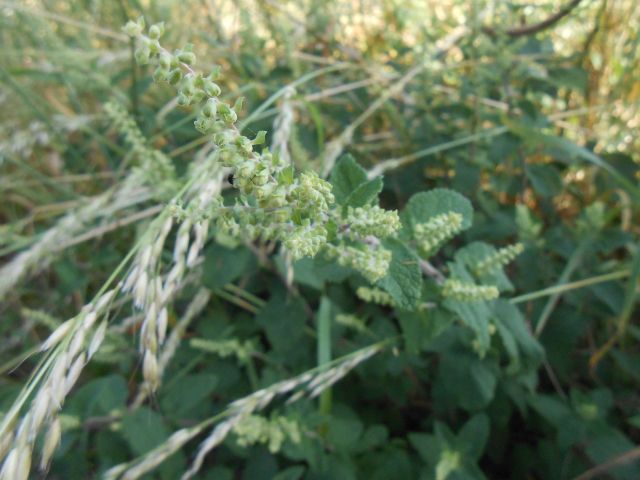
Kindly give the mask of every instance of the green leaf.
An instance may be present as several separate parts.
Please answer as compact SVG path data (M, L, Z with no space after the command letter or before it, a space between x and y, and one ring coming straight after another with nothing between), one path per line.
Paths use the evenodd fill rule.
M441 356L434 394L436 401L441 404L441 408L451 409L454 404L468 411L474 411L484 408L493 400L497 384L497 379L494 366L488 360L484 360L468 353L458 352L450 352Z
M388 440L389 433L386 426L379 424L374 424L369 426L358 443L357 448L357 452L364 452L384 445Z
M331 260L323 258L321 254L313 258L306 257L293 262L294 282L311 287L317 290L322 290L327 282L332 283L338 283L343 281L353 273L353 270L347 267L343 267ZM278 255L275 259L276 265L282 275L286 275L286 266L282 256Z
M536 364L542 360L544 356L544 350L542 346L532 334L527 327L523 316L517 307L504 299L497 299L494 303L494 318L497 329L501 336L508 334L512 337L514 344L521 356L525 357Z
M65 257L60 259L53 264L53 269L58 277L58 290L61 295L67 295L76 290L82 290L86 285L88 281L87 276L83 274L76 263L71 259L69 255L65 255Z
M541 196L547 198L559 194L562 188L562 179L557 169L551 165L530 164L526 166L526 173L535 191Z
M408 479L415 478L410 458L407 452L398 446L392 444L371 458L373 463L371 476L367 478L371 480ZM359 474L357 478L363 478ZM341 478L339 477L327 477L330 478Z
M594 464L602 464L615 458L633 451L636 446L624 433L608 425L603 425L599 428L590 432L588 437L585 442L585 452L592 460ZM638 479L640 474L640 469L637 462L621 462L620 465L616 465L607 472L611 478L620 479Z
M410 442L413 447L419 454L422 460L427 464L436 465L440 451L440 443L434 435L422 433L409 433L408 437Z
M266 305L261 309L256 317L257 324L264 328L267 338L277 356L285 358L293 364L303 361L309 352L302 347L307 344L304 334L306 318L306 313L302 300L293 298L287 298L286 293L277 289L276 292Z
M493 371L484 363L476 362L471 364L469 372L470 380L477 393L477 399L483 401L487 404L493 399L497 383L497 379ZM462 406L473 410L476 404L476 399L463 399L461 404Z
M555 428L560 429L566 424L567 419L575 416L570 407L565 403L559 399L551 395L546 395L538 394L530 396L529 403L533 409Z
M398 320L401 327L404 339L404 343L406 350L409 354L415 355L420 352L425 341L425 329L424 324L427 320L422 312L400 312L398 315Z
M122 421L122 434L132 450L137 455L142 455L158 445L169 436L169 432L165 425L162 416L146 407L142 407L137 410L126 415Z
M469 458L475 462L480 458L484 450L490 431L490 426L488 417L484 414L477 414L470 419L462 428L458 434L456 442L458 446Z
M246 479L272 479L276 474L278 470L277 462L274 456L269 453L266 449L256 448L249 451L249 456L247 460L243 462L244 470L241 478Z
M338 161L331 174L330 181L333 187L332 191L337 204L344 205L348 197L361 185L367 182L367 173L355 160L352 156L347 154L342 156Z
M298 480L302 477L306 470L304 466L300 465L296 465L287 468L281 471L274 476L271 480Z
M126 443L122 437L116 432L111 431L107 429L102 429L95 433L95 452L100 464L100 469L105 470L114 465L120 463L125 462L131 457Z
M362 422L355 417L349 418L334 416L329 420L327 436L328 441L337 449L341 452L351 451L357 449L360 438L363 432L363 427Z
M640 429L640 414L639 414L631 416L627 419L627 423L637 429Z
M180 417L188 413L195 407L204 402L207 397L214 391L218 383L218 379L215 375L207 374L191 374L169 382L165 389L161 390L162 394L161 404L164 411L171 412L172 416ZM188 395L184 394L188 391Z
M206 249L202 277L204 286L212 289L219 288L239 278L244 274L250 271L255 260L253 254L246 248L242 246L232 249L227 248L215 243Z
M261 130L256 134L255 138L251 142L252 145L261 145L265 143L266 139L267 132L263 130Z
M463 219L462 224L462 230L468 229L472 225L473 217L473 208L469 200L460 194L452 190L438 188L427 192L421 192L412 196L401 215L402 222L405 228L412 232L416 224L425 223L432 218L438 215L450 212L455 212L461 214Z
M393 299L397 307L407 310L415 308L421 296L422 284L422 277L419 265L419 258L401 242L395 239L390 239L383 243L384 247L389 249L392 253L392 259L387 275L377 282L377 286L381 287L389 293Z
M376 200L383 187L383 182L382 177L377 177L374 179L363 183L350 193L344 202L344 206L358 207L362 207L371 203Z
M295 170L292 166L288 166L281 170L278 174L278 183L285 185L292 185L294 181L295 175Z
M80 415L95 416L108 415L114 410L124 408L128 394L127 382L123 376L113 374L108 376L92 380L78 389L71 398L67 407L68 411L76 413Z
M322 290L324 286L324 281L316 272L315 263L313 258L306 257L296 261L292 264L294 275L294 281L300 284L309 286L318 290ZM282 257L278 256L277 261L282 260ZM282 269L284 273L284 263Z
M489 322L492 316L492 311L486 302L464 302L448 299L443 302L443 306L450 311L456 314L464 324L473 330L476 334L479 342L480 352L483 353L487 351L490 343Z

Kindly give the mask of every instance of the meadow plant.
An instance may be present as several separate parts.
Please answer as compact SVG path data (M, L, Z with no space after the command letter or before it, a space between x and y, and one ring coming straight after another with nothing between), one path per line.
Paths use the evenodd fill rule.
M632 371L634 356L620 341L629 332L640 273L640 250L634 245L634 203L640 193L631 179L635 170L623 158L605 159L564 139L578 133L572 122L582 110L544 114L541 106L573 104L583 77L553 59L535 35L572 12L581 1L573 1L549 22L504 29L493 22L516 17L506 6L455 8L451 18L467 18L460 26L408 28L408 19L374 25L360 13L352 20L333 3L311 1L310 6L257 2L263 19L248 11L238 11L241 45L235 47L218 15L197 15L216 36L192 34L220 56L218 66L196 56L202 45L165 46L174 33L162 22L148 26L141 16L117 33L18 4L4 7L93 32L127 47L102 54L93 66L131 60L129 99L120 90L102 105L102 115L68 117L51 129L37 120L24 130L0 127L0 156L30 157L51 146L62 132L88 136L97 146L122 155L107 190L72 200L74 205L0 268L0 300L13 301L15 286L53 266L55 278L65 277L64 255L71 247L135 223L136 231L121 237L127 253L109 275L75 288L63 322L27 302L20 312L30 321L2 345L17 345L34 324L50 331L32 350L0 367L11 377L37 358L36 366L19 393L0 396L0 480L28 479L35 469L58 476L101 474L104 479L194 478L215 462L214 475L229 479L240 474L220 465L243 463L244 477L263 471L276 478L486 478L480 466L503 475L515 462L523 476L563 478L596 464L586 478L611 469L613 478L638 478L628 464L639 452L612 419L636 427L640 421L605 388L582 389L608 357L607 371ZM581 376L565 349L566 331L577 337L588 331L588 343L576 350L592 370ZM120 82L118 78L91 73L84 58L74 62L89 89ZM607 327L600 332L585 320L590 310L607 313ZM101 372L128 370L129 380L114 372L85 382L90 361ZM76 464L72 449L90 444L91 459ZM344 43L357 31L369 40L354 51ZM570 281L587 263L596 269L596 277ZM272 78L287 79L258 107L253 103L273 88ZM385 2L384 20L408 7ZM0 78L28 100L2 68ZM161 109L151 102L168 91L170 98ZM83 124L97 121L104 122L106 134ZM329 87L319 90L308 82L322 77ZM22 235L9 228L0 230L1 239ZM592 295L561 295L588 286ZM632 259L623 270L611 269L627 256ZM597 42L600 20L587 42ZM548 320L554 315L568 320L559 326ZM321 66L300 75L304 64ZM350 374L348 389L336 385ZM514 441L513 424L524 425ZM0 92L0 104L14 100ZM601 283L627 279L626 285Z
M196 57L190 44L171 53L160 44L164 24L151 25L146 32L144 21L140 19L125 26L124 31L137 41L136 60L140 65L153 64L155 81L165 81L177 87L179 105L195 107L198 113L193 126L213 143L214 149L202 160L191 165L186 181L179 189L173 165L164 154L149 147L135 122L119 104L109 102L105 109L116 130L123 135L137 162L132 177L142 185L153 186L158 198L181 198L181 202L171 200L163 213L154 221L138 246L127 274L118 285L120 291L131 294L133 305L142 312L140 347L144 384L136 406L159 387L163 371L175 348L184 326L178 328L166 348L162 349L168 334L169 303L188 271L195 266L212 227L224 235L256 241L279 241L292 260L323 255L341 266L355 269L372 284L382 281L394 272L393 257L405 254L406 248L394 240L402 227L398 213L373 204L381 187L380 179L366 180L366 173L349 157L337 166L330 183L311 171L296 172L287 152L286 142L293 114L288 103L293 92L288 91L276 128L273 153L265 148L258 152L254 149L265 142L265 131L251 139L242 135L236 125L242 106L241 98L232 106L220 100L221 89L216 82L221 76L219 67L207 75L195 71ZM3 435L15 436L14 446L8 453L2 468L3 478L23 478L28 474L32 449L39 432L48 424L40 467L45 470L62 433L56 415L86 364L100 346L106 331L106 319L93 328L117 293L111 289L85 308L79 316L62 324L43 345L42 350L55 349L38 381L30 409L18 420L19 408L36 384L32 383L3 425ZM462 213L446 211L415 225L414 235L423 255L428 255L463 228ZM442 296L464 302L490 300L498 296L497 287L469 285L452 279L443 284ZM198 470L204 454L224 439L255 407L270 402L269 396L252 407L241 411L216 428L203 445L186 479ZM308 383L312 399L344 376L359 360L321 373ZM386 290L361 288L357 295L366 300L385 305L397 305L403 292L396 286ZM167 239L175 226L176 231L171 265L163 266L161 258ZM222 177L230 175L237 194L230 206L222 195ZM493 259L482 260L482 269L507 264L514 253L510 250ZM414 256L413 265L398 268L418 269L418 258ZM70 225L63 223L60 228L67 234ZM98 209L102 204L93 203L91 209ZM338 200L332 191L338 185Z

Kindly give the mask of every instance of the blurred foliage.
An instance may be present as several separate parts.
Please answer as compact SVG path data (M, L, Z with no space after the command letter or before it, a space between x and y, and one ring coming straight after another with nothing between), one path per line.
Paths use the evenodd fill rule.
M381 205L402 210L417 193L442 186L465 195L474 207L473 224L431 260L440 271L461 269L473 243L445 262L459 246L482 241L501 247L520 240L526 248L498 279L508 298L496 301L485 330L492 332L480 349L470 328L479 314L454 305L407 312L398 300L434 297L427 282L421 292L397 283L393 306L364 301L355 294L364 283L357 275L318 260L299 260L291 268L272 245L244 245L216 235L208 240L203 265L170 312L170 326L175 326L200 284L211 290L212 297L187 330L157 394L144 407L130 409L140 377L135 328L121 322L133 311L127 302L118 307L104 345L65 405L62 442L49 472L49 478L88 478L145 453L178 429L209 418L235 399L317 365L316 345L323 298L329 301L330 343L334 359L379 340L400 337L396 345L368 361L331 390L331 399L276 406L255 421L262 433L253 437L241 428L207 458L199 478L350 479L583 478L638 479L640 333L636 315L639 267L640 145L637 135L640 119L640 13L635 0L582 0L566 17L534 34L511 36L508 29L540 23L570 1L303 0L75 1L0 1L0 197L0 252L6 262L29 247L67 212L120 183L131 165L131 152L105 116L103 105L114 98L126 105L152 146L166 153L181 172L202 149L201 136L192 128L193 114L176 106L171 88L152 85L150 70L134 66L133 43L120 29L128 18L167 22L167 46L193 42L203 70L221 64L223 92L247 98L240 123L249 137L267 129L267 144L273 144L274 121L286 100L260 107L271 95L290 84L294 119L286 144L296 167L323 170L332 146L351 154L369 172L385 173ZM0 411L6 411L37 363L33 351L62 320L71 317L92 298L147 226L151 215L136 215L157 204L148 199L87 223L77 242L52 247L47 267L14 288L1 303ZM197 442L193 442L159 466L155 478L176 478L187 469ZM469 30L446 50L438 43L462 25ZM272 433L280 423L299 435Z

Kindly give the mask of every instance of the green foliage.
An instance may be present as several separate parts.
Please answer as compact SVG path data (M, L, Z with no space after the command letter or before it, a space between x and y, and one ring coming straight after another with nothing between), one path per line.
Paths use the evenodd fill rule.
M377 284L389 293L395 304L398 308L409 309L415 308L420 298L422 287L422 276L420 270L418 257L405 245L401 242L397 240L390 240L385 244L392 253L392 257L387 274L383 278L379 280Z
M362 207L377 199L378 194L383 190L382 178L378 177L372 180L367 180L367 173L355 160L351 155L345 155L339 161L333 170L330 178L334 193L337 203L344 205L346 207Z
M234 3L224 0L214 6L167 2L38 2L4 5L0 20L3 44L0 99L5 115L0 122L0 217L0 299L2 303L0 405L0 478L26 478L28 472L8 469L32 462L31 477L40 463L52 478L174 478L373 479L574 478L590 470L592 478L639 479L637 461L639 368L637 311L640 268L638 160L635 43L640 23L634 1L587 2L536 34L513 35L513 30L545 20L547 8L515 2L381 2L376 5L328 1ZM57 383L46 383L59 364L65 368ZM609 33L617 17L627 30ZM557 12L566 2L557 0L548 9Z

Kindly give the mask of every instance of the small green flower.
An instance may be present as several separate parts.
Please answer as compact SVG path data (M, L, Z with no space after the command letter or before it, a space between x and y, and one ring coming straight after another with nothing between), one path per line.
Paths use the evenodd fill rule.
M386 275L392 258L392 253L388 250L379 246L375 247L363 246L359 248L355 246L347 245L342 244L338 246L328 244L326 248L328 255L332 258L336 258L339 265L350 267L358 271L370 282L374 283Z
M326 243L327 230L321 225L317 224L315 225L305 225L294 228L294 230L285 236L283 244L286 249L291 253L293 259L296 260L307 256L311 257L315 256L318 252Z
M505 266L515 259L518 255L524 251L524 245L520 243L516 243L502 248L498 250L492 255L491 255L479 262L477 264L474 268L475 273L478 275L482 275L486 273L494 271Z
M342 220L347 227L346 236L354 240L359 237L362 238L370 235L380 238L386 238L396 233L401 226L398 214L395 210L391 211L385 210L377 206L356 207L348 207L347 213Z
M445 449L442 453L438 462L436 466L436 480L446 480L450 474L459 469L461 465L461 456L459 452L453 450Z
M144 17L140 16L136 21L128 21L126 25L123 27L123 31L130 37L136 37L142 34L143 30L144 32L145 24Z
M356 295L365 302L374 303L385 306L394 306L394 302L391 296L386 292L380 289L374 288L363 287L359 287L356 291Z
M477 285L469 283L464 283L455 279L447 279L442 286L442 294L445 298L449 298L460 301L468 302L498 299L499 293L497 287L493 286L489 286Z
M153 25L144 35L144 20L127 24L125 29L129 35L136 37L139 44L137 58L141 64L151 63L155 66L154 79L177 85L177 103L182 106L193 105L200 108L193 126L204 135L210 135L217 148L214 158L222 165L231 169L232 186L238 191L236 207L224 207L221 197L208 200L209 209L187 207L182 213L193 221L213 218L219 234L234 236L242 235L247 238L280 241L295 259L315 255L324 247L340 264L354 267L373 283L387 273L392 253L378 246L379 239L395 234L401 226L397 212L384 210L376 206L349 208L345 212L335 202L331 184L321 178L314 172L304 172L296 175L292 166L279 155L273 155L266 149L260 153L254 152L254 146L265 143L266 132L261 132L252 140L240 134L235 125L244 100L240 97L232 106L219 100L221 89L216 82L220 76L220 67L215 67L207 77L191 68L197 60L190 43L170 54L159 42L164 32L164 24ZM337 246L329 243L330 238L350 241ZM135 147L141 151L144 141L135 138ZM337 225L340 221L346 227L339 233Z
M456 212L448 212L431 218L428 222L415 225L414 230L414 237L422 253L427 256L432 254L445 242L461 231L463 218L462 215Z
M232 428L237 438L238 445L244 447L256 444L266 444L272 454L280 451L283 443L287 439L294 443L299 443L301 439L298 423L286 417L273 415L270 419L257 415L247 415Z

